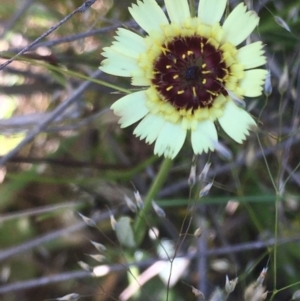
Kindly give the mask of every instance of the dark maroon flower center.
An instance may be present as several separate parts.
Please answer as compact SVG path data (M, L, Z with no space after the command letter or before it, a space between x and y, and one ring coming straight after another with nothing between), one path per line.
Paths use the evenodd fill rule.
M154 63L154 76L152 82L164 100L169 102L178 109L191 109L195 110L199 108L211 107L215 98L221 94L228 95L224 87L225 78L229 71L223 59L221 50L217 49L209 43L207 39L197 36L190 37L180 37L176 38L162 46L164 50Z

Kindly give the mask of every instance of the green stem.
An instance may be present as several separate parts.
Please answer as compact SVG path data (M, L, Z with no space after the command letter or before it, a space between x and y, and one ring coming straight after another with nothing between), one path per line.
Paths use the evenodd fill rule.
M173 162L170 158L165 158L156 177L149 190L147 195L144 200L144 208L141 210L134 223L133 228L135 235L136 243L138 247L142 241L144 236L146 232L146 222L145 218L149 212L151 208L151 203L152 201L156 196L164 183L168 175Z
M283 148L279 153L279 160L278 177L276 189L275 216L275 220L274 239L275 237L274 246L274 266L273 264L274 269L273 273L274 281L273 279L274 292L278 291L277 290L277 277L278 273L277 268L277 246L278 235L279 225L279 203L281 200L282 193L281 191L282 187L281 186L281 182L283 182L283 166L284 166L286 162L283 157L284 152ZM280 99L279 108L279 119L278 140L279 146L282 142L282 125L283 123L282 116L283 108L282 110L283 102L283 97L284 95L282 94ZM275 296L275 293L273 293L272 297Z
M37 61L33 59L24 58L22 56L17 59L20 60L25 61L33 65L38 66L44 67L52 71L55 71L63 75L81 79L90 81L103 86L114 89L114 90L122 92L128 94L132 93L132 91L128 89L123 88L113 84L108 83L108 82L93 78L90 77L75 71L65 69L60 66L55 66L48 63Z

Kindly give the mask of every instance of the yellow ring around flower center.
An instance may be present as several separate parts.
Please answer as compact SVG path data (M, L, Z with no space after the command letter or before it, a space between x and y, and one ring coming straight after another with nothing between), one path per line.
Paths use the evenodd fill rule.
M221 43L223 32L222 27L218 24L211 26L202 24L198 18L188 18L181 28L176 24L162 25L162 32L151 32L145 39L149 46L147 53L140 54L139 65L144 71L146 78L153 82L158 71L155 66L158 59L166 55L170 52L167 45L172 45L176 39L193 38L205 39L206 43L214 48L216 52L220 54L220 63L224 64L226 70L226 74L222 74L222 78L216 78L224 88L216 92L212 89L206 91L211 94L211 101L192 108L188 106L182 107L170 103L166 96L170 94L179 75L174 73L173 79L165 89L165 93L162 93L160 88L154 82L147 91L148 100L147 105L151 113L163 116L165 120L175 123L182 122L184 128L189 129L194 129L199 121L210 119L213 122L222 115L224 105L230 98L226 92L229 91L238 97L242 98L243 92L239 87L239 82L244 76L244 66L238 63L236 58L237 48L230 43ZM205 90L206 79L204 75L205 72L209 73L211 71L205 71L205 65L201 71L203 76L198 80L202 80L201 84ZM186 81L188 76L195 77L193 69L187 69L188 75L186 75ZM174 66L165 64L166 73L168 68L172 70L177 67L174 62ZM194 86L191 86L191 90L194 97L197 90ZM185 92L179 89L176 93L179 94ZM188 51L193 52L188 49L185 55L189 55ZM186 59L186 57L181 58Z

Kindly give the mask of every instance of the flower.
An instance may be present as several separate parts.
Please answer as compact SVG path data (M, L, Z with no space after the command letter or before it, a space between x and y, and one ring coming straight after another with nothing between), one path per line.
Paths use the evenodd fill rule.
M259 41L237 48L245 40L258 24L259 19L254 11L247 11L245 4L241 3L231 12L221 26L220 22L228 0L200 0L197 17L192 17L187 0L164 0L168 17L155 0L143 0L129 8L130 14L146 33L145 37L124 28L119 28L115 40L110 47L104 48L103 56L105 57L100 68L104 72L118 76L131 77L132 85L142 87L139 91L127 95L116 101L111 107L115 114L121 117L119 122L123 128L140 121L134 131L135 135L149 144L155 142L154 153L173 159L182 147L189 131L194 154L200 154L214 149L218 142L218 138L215 122L218 122L225 132L238 143L242 143L251 128L256 125L254 119L236 103L242 103L244 97L257 97L261 95L267 71L263 69L253 69L266 63L262 43Z

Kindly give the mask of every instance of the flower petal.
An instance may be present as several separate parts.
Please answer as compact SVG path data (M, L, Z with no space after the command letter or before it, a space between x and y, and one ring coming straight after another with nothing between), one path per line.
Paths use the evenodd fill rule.
M243 47L239 49L238 50L237 54L237 58L240 64L244 65L244 69L248 69L255 68L262 65L266 63L266 58L264 55L263 45L261 41L257 41L257 42L252 43Z
M240 108L235 105L233 101L228 101L224 109L224 113L218 120L224 131L234 140L239 143L243 141L249 133L250 126L257 126L254 120L247 112Z
M141 139L146 139L146 143L151 144L156 140L165 122L164 118L161 117L157 115L147 114L141 121L135 129L134 131L134 135L135 135Z
M182 147L186 137L186 130L183 129L180 123L175 124L169 122L165 122L159 134L155 144L154 153L160 156L164 153L164 156L172 159L176 156Z
M146 52L148 47L147 46L144 38L133 32L129 30L123 28L119 28L117 32L116 41L114 41L112 47L111 45L111 49L113 49L127 56L134 58L139 58L140 54Z
M181 25L190 17L190 13L189 6L187 0L165 0L165 3L168 15L172 23L175 23Z
M258 24L260 19L254 11L247 11L246 13L247 8L244 3L240 3L230 14L226 19L222 27L224 31L223 38L222 37L223 42L230 42L235 46L239 44L245 40L251 33Z
M200 0L198 8L198 17L202 23L206 24L207 25L213 25L221 20L222 17L226 6L227 0Z
M150 86L151 84L151 80L145 77L144 73L141 74L137 73L135 75L134 73L131 81L131 84L135 86Z
M136 122L141 119L150 112L146 105L147 97L144 90L138 92L132 93L123 97L114 103L111 108L117 116L121 116L119 122L122 128L126 127Z
M169 24L168 20L165 14L155 0L144 0L144 2L140 1L137 2L137 4L133 4L129 9L129 11L131 15L139 25L142 29L144 29L148 34L152 31L161 31L161 26L164 25Z
M207 152L210 150L214 150L214 144L218 141L218 137L217 132L215 126L213 122L209 120L204 120L206 121L199 122L196 129L195 130L191 132L191 141L193 150L195 154L200 154L203 152Z
M140 67L138 66L137 59L127 56L115 50L110 47L105 47L102 55L106 57L101 63L100 70L109 74L115 75L118 76L129 77L133 75L135 73L141 73L142 71Z
M263 69L252 69L254 70L249 70L245 71L244 77L241 81L239 85L242 90L244 91L243 95L249 97L257 97L261 95L262 93L263 87L268 71Z
M191 142L194 153L199 154L217 149L218 136L214 121L218 120L223 129L231 138L240 143L244 140L251 127L255 125L254 119L244 110L237 106L231 98L242 103L243 96L257 97L261 95L263 83L267 74L264 69L253 69L266 63L262 42L253 43L238 49L234 47L246 39L258 24L259 19L254 11L247 11L245 4L238 5L230 14L221 28L220 22L226 8L227 0L200 0L198 7L198 18L191 17L190 13L189 0L165 0L166 14L158 4L156 0L137 0L137 4L133 4L129 9L132 16L147 34L145 38L126 29L118 29L116 38L110 47L104 48L103 54L105 58L100 69L108 73L120 76L131 77L131 85L142 86L149 86L148 90L144 90L127 95L115 102L111 107L115 114L121 117L119 122L123 128L139 121L133 134L150 144L155 142L154 153L173 159L177 155L184 143L188 131L191 131ZM201 70L205 68L203 64L207 65L209 70L215 69L214 75L207 75L203 70L202 82L191 84L189 80L197 77L194 69L189 69L191 65L190 59L187 55L198 52L199 45L204 49L201 53ZM218 77L220 77L228 93L227 97L217 97L213 102L212 106L200 108L201 101L207 100L208 94L212 95L219 94ZM222 52L222 55L205 55L215 51ZM191 97L199 99L199 103L191 101ZM208 39L204 41L201 37Z

